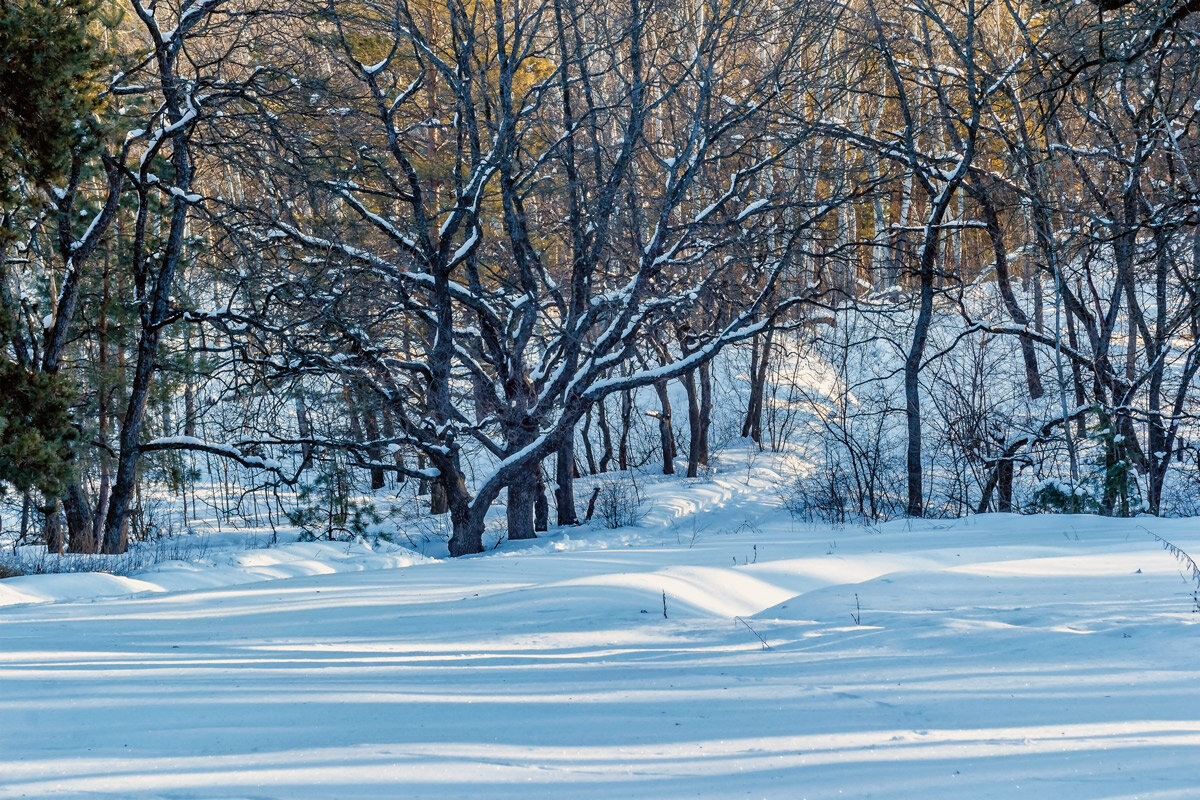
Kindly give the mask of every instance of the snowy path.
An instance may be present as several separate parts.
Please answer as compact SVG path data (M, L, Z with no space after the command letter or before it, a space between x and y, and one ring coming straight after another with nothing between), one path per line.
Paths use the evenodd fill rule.
M0 608L0 797L225 798L603 798L748 797L797 798L1192 798L1200 796L1200 626L1175 562L1131 521L984 517L943 525L813 531L717 486L703 532L670 521L674 498L661 494L660 517L640 532L573 532L571 540L472 559L82 602ZM1197 553L1200 535L1191 521L1152 521L1154 531Z

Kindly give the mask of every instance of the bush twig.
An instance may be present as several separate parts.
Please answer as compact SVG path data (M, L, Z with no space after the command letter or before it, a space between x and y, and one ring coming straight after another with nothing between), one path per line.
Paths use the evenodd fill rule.
M748 622L739 616L735 616L735 621L739 622L749 630L753 634L757 637L762 644L763 649L771 649L769 644L767 642L755 629L750 626Z

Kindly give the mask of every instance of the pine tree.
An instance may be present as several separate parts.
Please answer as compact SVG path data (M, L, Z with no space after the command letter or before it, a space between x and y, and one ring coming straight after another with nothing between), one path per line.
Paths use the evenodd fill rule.
M95 49L86 24L95 6L93 0L0 0L0 202L11 199L15 185L23 179L44 185L63 171L73 151L87 138L88 111L93 99L92 74L95 63Z
M63 177L73 160L85 155L99 137L90 113L95 99L94 71L97 64L97 48L88 30L89 18L96 8L96 0L0 0L0 211L11 211L16 203L30 203L34 186L44 188ZM0 489L8 485L22 491L37 490L49 501L62 495L73 478L74 443L79 436L70 411L75 394L66 378L35 369L19 351L0 350ZM17 340L15 308L0 309L0 342ZM6 265L0 253L0 279Z
M5 356L0 356L0 411L0 493L7 483L20 491L39 490L46 499L61 497L73 476L74 442L78 436L70 411L74 395L62 377L31 370Z

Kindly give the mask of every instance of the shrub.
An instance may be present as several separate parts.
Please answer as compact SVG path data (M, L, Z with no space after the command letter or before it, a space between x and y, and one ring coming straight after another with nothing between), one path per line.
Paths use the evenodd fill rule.
M372 503L361 501L351 495L352 485L348 469L335 463L326 463L312 482L304 484L298 492L296 505L287 513L290 522L301 530L300 539L305 541L326 540L352 540L358 536L369 536L370 528L382 522L382 516Z
M644 517L647 503L632 473L611 473L602 478L595 486L594 509L607 529L615 529L635 525Z
M1070 514L1077 513L1095 513L1100 506L1094 494L1088 487L1081 485L1074 486L1068 483L1050 479L1043 482L1035 491L1033 497L1035 509L1042 513Z
M812 470L781 486L778 494L783 506L793 518L812 523L844 524L856 521L883 521L903 514L902 482L888 464L875 463L870 471L848 469L843 463L855 463L850 459L843 460L835 449L827 447L822 458Z

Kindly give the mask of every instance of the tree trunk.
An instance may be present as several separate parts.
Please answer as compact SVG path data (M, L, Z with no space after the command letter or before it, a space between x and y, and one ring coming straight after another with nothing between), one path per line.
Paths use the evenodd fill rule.
M592 445L590 440L591 432L592 412L590 408L585 415L581 435L581 439L584 449L584 454L588 467L588 474L595 475L598 471L597 464Z
M100 548L103 532L103 524L108 511L112 480L110 458L108 454L110 427L110 404L115 388L102 382L97 391L97 439L100 444L99 461L99 481L95 510L91 520L90 553L96 553ZM108 307L111 301L111 246L106 246L99 312L97 362L98 370L101 376L108 376L109 332ZM184 433L189 436L195 436L195 407L191 377L189 373L186 399L187 419L192 428ZM184 492L184 515L186 524L186 482ZM188 339L189 367L191 346ZM119 229L115 236L121 236Z
M628 444L632 421L632 393L627 390L621 393L621 426L618 444L618 467L620 471L626 471L629 467L629 449Z
M20 531L20 541L24 544L29 533L30 518L32 511L32 499L29 491L23 492Z
M674 474L674 463L677 453L672 424L672 411L666 381L655 382L654 387L660 403L661 411L657 416L662 455L663 474Z
M47 552L61 555L65 548L65 534L61 501L56 501L53 507L46 511L43 529Z
M349 434L351 441L358 445L363 444L366 439L363 428L362 420L360 416L356 399L349 383L344 383L343 387L342 396L349 428Z
M429 483L430 508L430 514L435 515L443 514L451 510L449 498L449 493L442 477L440 476Z
M1086 404L1086 390L1082 365L1075 359L1070 359L1070 366L1076 409ZM1074 314L1068 313L1065 315L1069 346L1076 351L1080 348L1076 330ZM1085 439L1087 435L1087 423L1085 415L1081 415L1076 424L1076 438Z
M602 453L598 465L599 473L606 473L614 458L614 452L610 426L607 419L606 400L602 399L597 405L597 424L601 432Z
M390 442L396 438L396 431L394 421L391 413L385 405L381 410L381 414L383 430L384 435ZM394 464L400 469L404 469L405 465L403 450L398 446L393 443L389 444ZM403 473L399 473L398 481L402 483L405 479Z
M128 521L136 478L139 455L138 445L157 354L159 328L153 327L144 333L139 346L138 359L131 388L129 404L121 429L117 473L110 497L109 512L106 519L102 551L107 554L120 554L126 551L128 543Z
M437 480L434 485L443 487L441 491L448 509L453 533L448 543L449 554L453 557L479 553L483 552L482 537L484 530L484 518L482 513L472 513L470 494L466 490L465 481L453 455L440 457L435 465L442 471L442 477Z
M993 246L993 255L998 286L1005 306L1014 323L1024 329L1029 329L1030 321L1018 302L1012 287L1008 265L1008 250L1003 237L1003 233L996 210L985 190L981 189L973 193L980 202L986 226ZM1044 392L1032 339L1027 335L1019 335L1018 340L1024 362L1026 382L1030 397L1035 400L1041 398Z
M712 389L711 366L708 362L699 367L700 397L700 423L699 438L700 446L698 456L700 466L707 466L709 462L709 441L712 417Z
M184 435L188 437L196 437L196 412L194 390L190 377L185 385L184 394L185 406Z
M750 391L747 403L747 409L741 432L742 437L750 437L755 418L760 418L761 410L761 393L756 390L757 378L759 371L760 335L754 335L751 344L751 356L749 369Z
M543 469L544 464L538 463L535 470L536 482L534 501L534 532L544 532L548 530L549 522L549 510L545 479Z
M702 431L699 393L697 388L695 370L693 369L683 375L681 379L685 389L688 405L689 441L689 451L686 475L689 479L698 477L699 469L701 462L702 440L703 435Z
M378 443L380 436L378 414L373 404L368 403L363 409L362 417L365 434L369 442L368 453L373 463L382 463L383 452ZM373 492L384 488L386 484L384 469L373 465L370 469L370 485Z
M1004 513L1012 513L1012 502L1014 475L1014 465L1012 460L1004 459L997 463L996 467L997 473L997 511Z
M105 523L102 551L108 554L124 553L127 546L129 512L137 475L139 444L150 389L155 371L162 326L167 318L176 272L184 246L184 238L189 206L185 198L191 186L192 170L186 137L188 129L178 95L180 89L173 74L160 75L168 108L167 119L179 129L171 136L173 177L178 193L173 201L168 234L161 253L152 266L146 255L145 237L150 198L146 187L139 187L139 199L133 246L134 272L138 282L140 332L138 346L138 355L130 390L128 406L120 429L116 479L111 492L109 510Z
M907 471L907 514L911 517L922 517L925 513L923 498L922 425L919 376L932 320L937 258L939 251L941 223L951 198L951 187L946 187L933 203L927 222L920 252L918 313L914 325L912 342L904 363L904 382L907 431L906 463Z
M566 436L558 449L556 459L556 492L557 522L561 526L578 524L575 502L573 473L574 453L574 436Z
M418 453L417 458L417 466L419 471L422 471L422 477L418 480L417 493L418 497L430 496L432 492L432 485L434 482L424 476L423 471L428 467L428 461L425 453ZM442 511L437 513L445 513L446 509L444 507ZM431 513L435 513L432 510L432 499L431 502Z
M75 480L70 485L62 503L68 530L68 550L73 553L95 554L98 549L90 506L83 488L79 480Z
M761 349L756 347L752 352L750 397L742 432L742 437L749 437L761 447L762 443L762 420L764 408L764 398L774 331L774 327L768 327L763 339Z
M514 478L507 488L507 505L506 509L507 535L510 540L523 540L536 538L534 527L534 506L536 490L536 479L528 470Z
M295 409L297 420L298 433L301 440L308 440L312 438L312 430L303 389L298 387L295 398ZM308 441L304 441L301 445L301 452L302 460L300 468L301 473L311 469L313 464L313 445Z

